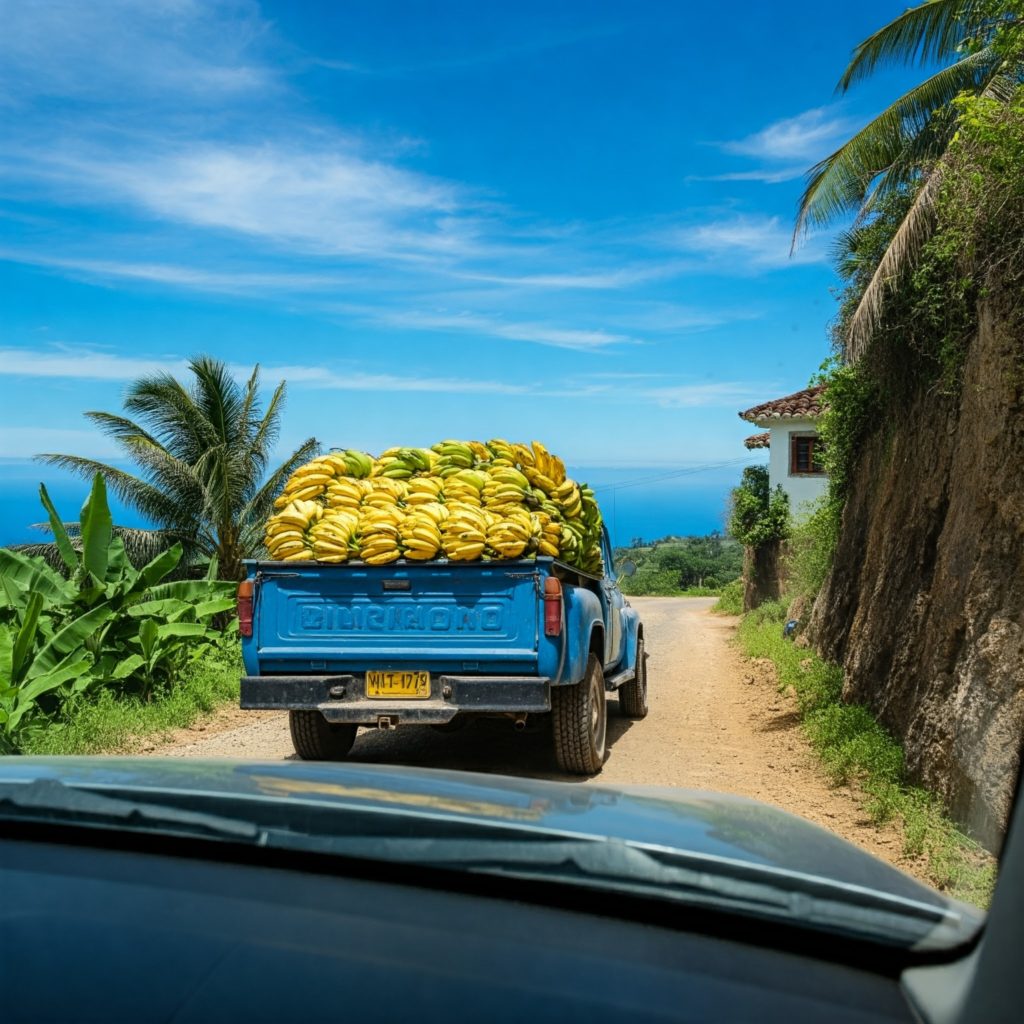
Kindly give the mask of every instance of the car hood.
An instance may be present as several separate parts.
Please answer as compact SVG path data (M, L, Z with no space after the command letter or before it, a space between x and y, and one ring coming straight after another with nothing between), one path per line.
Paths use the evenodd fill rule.
M408 817L455 820L579 838L599 837L652 845L714 860L722 859L825 879L972 915L971 911L825 829L769 805L738 796L672 789L552 782L523 778L407 767L299 762L246 762L145 758L60 758L0 757L0 784L55 779L62 783L154 803L173 798L177 806L188 806L187 794L195 794L197 802L212 798L249 800L255 818L261 802L316 804L322 808L382 810Z

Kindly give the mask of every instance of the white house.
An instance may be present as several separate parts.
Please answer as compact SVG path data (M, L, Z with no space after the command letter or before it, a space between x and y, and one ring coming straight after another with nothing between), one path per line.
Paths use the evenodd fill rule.
M759 427L765 432L749 436L744 443L748 449L769 448L769 479L772 489L779 484L789 496L791 510L798 515L801 507L822 495L827 488L827 477L820 461L821 449L816 427L821 411L822 386L816 386L756 406L738 414L742 419Z

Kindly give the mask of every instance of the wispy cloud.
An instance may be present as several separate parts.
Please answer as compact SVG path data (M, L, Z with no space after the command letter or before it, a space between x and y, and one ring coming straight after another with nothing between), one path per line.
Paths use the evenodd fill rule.
M728 153L751 158L759 162L757 167L709 175L698 180L727 181L749 181L771 184L786 182L800 178L810 166L836 148L855 126L854 120L829 108L813 108L792 117L775 121L764 128L741 139L717 143L717 147Z
M595 350L623 344L637 344L638 340L628 335L609 332L601 329L578 329L537 322L516 322L470 313L459 313L404 311L382 311L375 312L372 319L390 326L425 331L466 333L576 350Z
M294 387L365 392L429 392L459 394L493 394L510 395L535 393L532 385L474 377L442 377L410 374L404 375L366 371L354 365L325 366L295 364L262 366L261 370L264 383L270 387L283 379ZM87 346L58 345L45 349L0 348L0 376L75 380L126 381L146 375L164 372L180 376L187 372L187 360L169 356L141 357L123 356ZM253 367L239 365L231 368L238 380L247 379Z
M221 294L251 295L269 292L297 293L311 291L336 290L353 282L352 276L341 272L325 271L321 273L252 271L226 271L183 265L69 257L58 257L32 251L0 248L0 260L28 265L69 271L86 278L116 278L147 282Z
M791 229L778 217L752 216L736 216L679 229L671 234L672 242L685 251L702 254L705 259L735 273L748 273L777 269L794 265L827 262L827 254L820 244L809 244L790 254L792 236Z
M81 3L77 0L0 0L0 93L10 103L20 103L34 96L55 97L149 107L183 99L216 104L267 92L277 80L267 61L261 59L260 43L269 30L255 3L243 0L104 0L101 5Z
M769 161L815 161L826 153L853 125L852 119L825 108L814 108L793 117L775 121L759 131L741 139L722 143L721 148L728 152Z

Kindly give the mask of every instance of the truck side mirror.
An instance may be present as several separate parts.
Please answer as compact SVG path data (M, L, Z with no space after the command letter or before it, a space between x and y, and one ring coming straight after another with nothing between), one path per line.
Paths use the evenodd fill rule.
M634 561L628 559L619 566L619 574L620 578L625 577L631 577L636 573L637 567Z

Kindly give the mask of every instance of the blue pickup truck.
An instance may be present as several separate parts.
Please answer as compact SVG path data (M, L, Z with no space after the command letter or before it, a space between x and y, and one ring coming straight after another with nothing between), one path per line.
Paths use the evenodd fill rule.
M424 562L401 561L383 565L250 561L239 589L239 618L245 673L241 686L242 709L288 709L294 748L302 759L341 760L349 753L359 726L386 729L416 725L451 726L471 716L504 716L521 729L529 716L550 713L556 758L563 771L582 775L598 772L605 758L607 693L616 690L621 711L637 719L648 713L643 627L610 574L611 548L605 531L602 538L603 576L591 576L547 556L528 561Z

